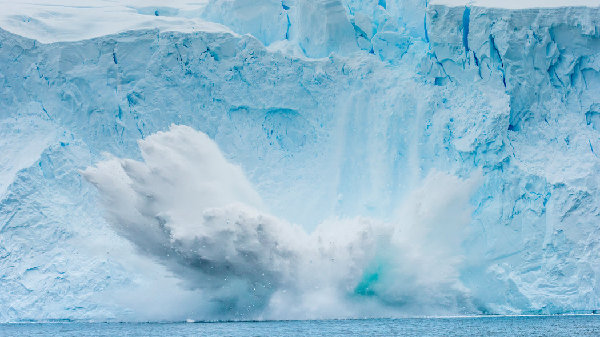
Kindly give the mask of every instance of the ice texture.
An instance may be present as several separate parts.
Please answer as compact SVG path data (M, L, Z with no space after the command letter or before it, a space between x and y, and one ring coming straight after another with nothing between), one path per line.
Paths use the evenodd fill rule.
M470 3L382 0L233 0L162 3L142 1L115 2L96 0L83 7L74 2L40 1L33 5L3 1L0 16L0 288L0 321L73 319L96 320L154 320L365 317L431 314L587 313L600 308L599 188L600 110L600 9L584 1L553 9L551 1L513 9L482 2Z

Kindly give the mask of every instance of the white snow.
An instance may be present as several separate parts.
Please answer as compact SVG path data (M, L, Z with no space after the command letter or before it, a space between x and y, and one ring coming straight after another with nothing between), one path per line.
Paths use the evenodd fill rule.
M186 32L198 31L217 32L231 32L224 26L203 20L199 17L209 0L199 0L194 2L177 0L167 2L154 0L147 1L141 0L114 1L108 0L88 0L84 1L62 0L58 1L54 0L20 1L0 0L0 28L22 36L37 40L43 43L49 43L61 41L75 41L108 35L130 30L151 29L170 30Z

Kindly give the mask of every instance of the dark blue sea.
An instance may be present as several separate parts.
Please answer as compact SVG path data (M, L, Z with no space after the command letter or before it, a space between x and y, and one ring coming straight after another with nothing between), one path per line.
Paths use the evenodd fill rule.
M575 316L510 316L439 318L373 319L357 320L276 321L195 323L24 323L0 324L0 336L230 336L234 337L241 336L525 336L600 336L600 316L590 315Z

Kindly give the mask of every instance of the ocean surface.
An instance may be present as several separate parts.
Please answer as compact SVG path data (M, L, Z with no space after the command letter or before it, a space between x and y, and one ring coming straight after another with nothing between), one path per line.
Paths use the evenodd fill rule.
M353 320L276 321L195 323L24 323L0 324L0 336L230 336L234 337L241 336L600 336L600 316L592 315L579 315L575 316L513 316L437 318L375 319Z

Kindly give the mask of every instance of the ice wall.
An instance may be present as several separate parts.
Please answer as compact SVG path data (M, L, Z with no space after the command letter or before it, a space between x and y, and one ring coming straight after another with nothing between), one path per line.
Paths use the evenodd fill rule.
M286 313L288 318L334 317L342 302L332 299L351 297L366 311L346 311L343 317L444 313L538 313L589 312L598 308L598 157L598 59L598 8L580 7L511 10L393 1L233 1L205 1L192 8L174 2L171 7L134 3L115 9L98 0L97 8L110 8L104 22L126 17L124 26L101 25L96 31L79 29L90 9L11 6L0 22L0 191L0 321L59 319L171 319L232 317L210 305L205 289L188 285L186 273L127 240L106 217L98 190L82 178L80 171L102 160L104 151L121 158L142 159L136 141L169 128L172 123L190 126L216 141L226 160L240 166L264 204L263 212L298 225L316 233L326 239L352 229L358 216L394 225L418 195L441 194L427 189L431 172L443 172L451 177L444 184L482 172L482 184L469 198L473 211L459 249L451 250L459 259L457 278L425 297L406 297L420 289L401 286L419 272L401 253L386 258L391 264L362 264L346 282L297 300L303 310ZM291 307L289 298L275 291L259 309L239 313L242 318L270 318L269 308ZM445 220L433 206L431 228L443 227ZM323 227L318 224L339 220L339 226ZM382 265L390 267L387 273L376 272ZM451 297L437 296L450 288Z
M553 311L558 306L571 306L568 300L557 300L545 304L543 297L576 291L585 305L594 306L597 301L593 285L582 288L580 280L589 278L596 273L593 260L581 259L582 255L595 256L592 242L597 234L597 160L598 134L592 117L600 99L596 93L599 77L598 50L600 42L598 32L598 10L589 8L526 9L518 11L480 8L432 6L428 8L427 26L433 52L449 81L504 88L509 98L510 113L506 132L507 156L495 163L512 172L513 179L507 179L505 173L501 174L503 182L495 185L498 200L515 200L509 203L503 202L492 214L489 207L481 222L493 221L513 228L512 235L489 234L495 243L490 246L506 254L496 267L516 276L510 280L523 287L522 293L529 297L529 306ZM489 222L484 228L495 228Z

